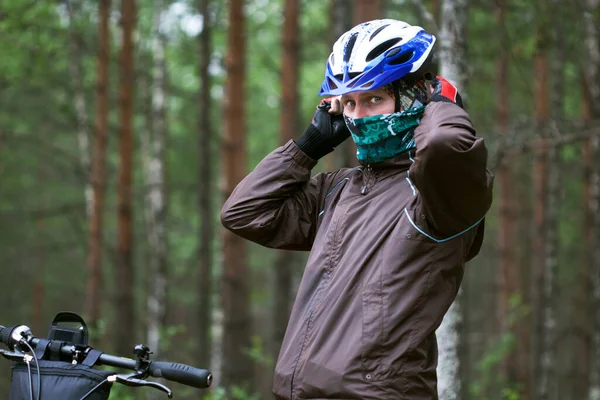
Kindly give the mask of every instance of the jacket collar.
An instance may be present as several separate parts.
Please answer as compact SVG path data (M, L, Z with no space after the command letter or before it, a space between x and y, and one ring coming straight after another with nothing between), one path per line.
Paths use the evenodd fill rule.
M360 161L359 162L363 170L370 167L373 170L389 170L391 169L403 171L410 168L414 161L415 152L416 151L412 150L408 152L388 160L383 161L378 163L372 163L370 164Z

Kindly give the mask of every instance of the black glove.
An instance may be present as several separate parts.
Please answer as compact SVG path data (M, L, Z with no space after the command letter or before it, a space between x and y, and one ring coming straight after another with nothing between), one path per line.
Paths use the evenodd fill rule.
M462 99L456 87L444 78L439 76L438 76L432 80L433 93L430 99L431 102L447 102L454 103L464 109Z
M331 115L328 111L331 107L331 102L325 99L318 106L311 123L304 133L296 142L299 148L311 158L318 160L327 154L333 151L335 147L339 145L350 136L350 132L346 126L343 115Z

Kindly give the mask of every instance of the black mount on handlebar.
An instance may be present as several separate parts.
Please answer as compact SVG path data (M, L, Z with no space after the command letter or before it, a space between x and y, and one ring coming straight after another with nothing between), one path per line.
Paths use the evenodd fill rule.
M88 329L86 324L82 317L77 314L70 312L59 312L52 321L48 335L48 339L51 340L61 341L77 345L88 346ZM77 324L76 327L71 327L67 324Z
M198 369L188 365L150 360L151 350L143 344L136 345L133 350L135 359L113 356L99 351L88 346L88 331L84 321L78 314L64 312L58 314L53 321L47 339L35 338L28 327L24 325L9 327L0 326L0 342L8 346L9 350L0 350L0 355L10 360L14 361L10 400L33 399L33 390L31 362L35 365L38 377L37 400L81 400L107 399L113 382L135 387L146 386L163 391L171 398L173 392L166 386L154 381L145 381L149 377L161 378L198 388L208 388L212 382L212 375L209 370ZM133 372L126 374L117 374L111 371L96 370L92 367L101 365L132 370ZM63 324L76 324L74 327ZM52 375L52 379L46 377Z
M149 386L165 392L169 398L172 398L172 391L166 386L157 382L145 381L145 379L149 376L150 356L152 353L146 345L142 344L139 344L134 347L134 353L136 356L136 364L135 366L136 372L124 375L116 375L116 381L129 386Z

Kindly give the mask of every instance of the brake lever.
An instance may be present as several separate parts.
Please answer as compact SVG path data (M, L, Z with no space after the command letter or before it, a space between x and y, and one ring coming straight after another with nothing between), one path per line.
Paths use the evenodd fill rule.
M135 387L144 386L148 386L165 392L170 399L173 395L171 390L168 387L157 382L147 381L136 377L140 374L135 373L128 375L116 375L116 381L122 384L129 386Z
M4 350L0 350L0 355L9 360L14 361L27 361L27 362L31 361L32 357L23 353Z

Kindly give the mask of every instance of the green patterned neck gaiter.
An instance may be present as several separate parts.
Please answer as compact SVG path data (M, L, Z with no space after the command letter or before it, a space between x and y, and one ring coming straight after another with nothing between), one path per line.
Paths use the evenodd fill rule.
M358 160L368 164L381 162L395 157L415 148L415 143L413 134L414 130L418 125L425 109L425 105L404 111L390 114L385 114L356 119L352 119L345 117L346 124L350 131L353 139L357 146L357 156Z

